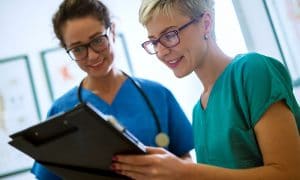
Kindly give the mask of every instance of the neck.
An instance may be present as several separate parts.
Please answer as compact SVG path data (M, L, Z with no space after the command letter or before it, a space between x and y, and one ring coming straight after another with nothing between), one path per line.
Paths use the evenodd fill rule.
M83 86L87 89L91 90L94 93L102 98L108 102L111 102L121 86L124 81L125 81L126 77L121 71L114 69L112 69L109 73L104 76L98 77L92 77L90 76L86 77L83 83Z
M209 52L207 54L202 61L202 64L199 65L195 71L196 74L202 83L204 87L204 92L209 92L213 86L216 80L221 74L230 62L232 58L226 55L221 51L217 45L211 45L215 47L211 47ZM214 49L213 50L213 51L210 50Z

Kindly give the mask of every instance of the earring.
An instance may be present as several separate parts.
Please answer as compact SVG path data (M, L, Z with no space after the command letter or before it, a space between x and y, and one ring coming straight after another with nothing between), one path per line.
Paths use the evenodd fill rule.
M205 34L204 36L204 40L208 40L208 34Z

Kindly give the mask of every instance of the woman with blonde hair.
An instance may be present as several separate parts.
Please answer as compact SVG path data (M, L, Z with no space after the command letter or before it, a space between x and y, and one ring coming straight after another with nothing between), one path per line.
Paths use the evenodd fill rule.
M276 59L252 52L231 57L227 56L217 45L214 32L214 0L143 0L140 9L140 21L146 28L148 32L148 40L141 45L149 54L154 55L174 72L175 76L181 78L193 72L197 75L204 88L203 92L199 94L199 100L193 110L193 124L195 148L197 159L197 164L183 161L164 149L148 147L148 155L140 156L125 156L119 155L114 158L115 162L111 167L117 172L135 179L194 179L210 179L249 180L262 179L266 180L283 179L300 179L300 143L299 139L300 119L300 111L294 95L290 77L285 67Z

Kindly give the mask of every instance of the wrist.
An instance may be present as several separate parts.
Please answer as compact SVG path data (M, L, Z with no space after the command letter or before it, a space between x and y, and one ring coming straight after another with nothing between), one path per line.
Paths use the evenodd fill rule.
M189 179L194 180L195 178L195 173L197 164L196 164L192 161L184 161L183 168L182 166L181 171L180 175L181 174L180 178L182 179L189 180Z

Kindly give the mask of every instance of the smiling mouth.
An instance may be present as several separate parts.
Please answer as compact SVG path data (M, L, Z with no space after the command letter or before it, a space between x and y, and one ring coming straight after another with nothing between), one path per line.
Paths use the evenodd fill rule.
M89 65L89 67L94 67L92 68L96 67L104 62L103 58L102 60L99 61L93 64Z
M179 57L181 58L178 58L174 60L168 61L166 62L167 64L170 68L174 68L179 64L183 57Z
M172 60L174 61L170 61L167 63L174 64L177 62L178 62L178 60Z

